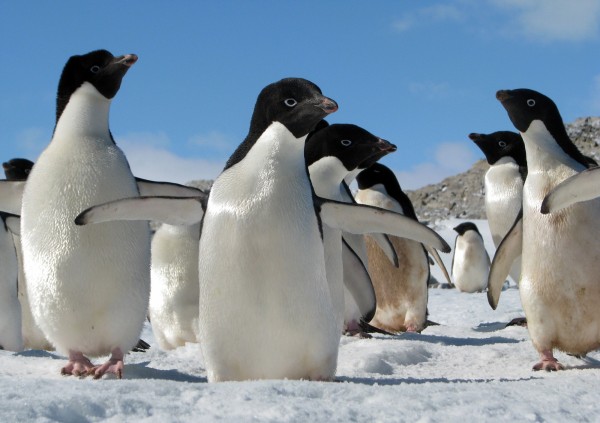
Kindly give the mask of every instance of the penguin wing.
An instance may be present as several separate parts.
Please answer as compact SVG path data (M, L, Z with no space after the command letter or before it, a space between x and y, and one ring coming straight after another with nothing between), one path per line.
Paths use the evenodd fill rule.
M4 223L9 232L15 235L20 236L20 216L8 213L0 212L0 217Z
M376 308L376 300L375 293L370 276L364 263L354 249L343 239L342 252L344 275L344 284L353 297L359 309L362 319L368 322L373 318Z
M141 196L148 197L162 196L179 197L195 197L207 194L205 192L197 188L179 184L167 182L152 181L136 177L135 179Z
M600 168L594 167L585 170L568 178L560 183L547 194L542 203L541 210L541 214L546 214L563 209L575 203L590 200L600 196Z
M0 180L0 210L4 212L16 215L20 215L21 211L21 206L23 193L26 181Z
M521 255L522 251L522 234L523 230L522 213L522 209L515 222L496 250L490 269L488 279L488 286L487 295L490 306L495 310L498 304L500 295L505 281L509 274L511 266L515 259Z
M133 197L112 201L91 207L81 213L76 218L74 222L78 225L120 220L152 220L175 225L191 225L200 222L203 217L206 197L177 197L155 196L153 197Z
M365 205L344 203L315 196L314 201L323 222L333 228L352 233L359 234L383 233L413 240L445 252L450 252L450 247L440 235L428 227L404 215L376 207Z
M448 272L436 249L433 248L425 245L424 247L426 250L433 258L440 268L446 280L450 286L453 286L453 284L450 277Z

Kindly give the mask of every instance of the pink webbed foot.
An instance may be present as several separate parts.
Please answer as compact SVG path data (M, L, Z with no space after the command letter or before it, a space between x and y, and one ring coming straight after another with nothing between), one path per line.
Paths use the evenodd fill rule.
M94 379L100 379L104 375L108 373L117 375L118 380L122 378L123 369L124 365L123 360L123 354L120 348L115 348L112 352L110 359L106 362L100 366L98 366L93 370Z
M356 336L360 338L368 339L372 338L372 336L363 330L360 326L356 320L353 320L347 323L344 331L344 335L349 336Z
M72 375L80 377L84 377L93 374L95 367L88 358L84 356L81 352L69 351L69 361L67 365L61 369L61 375Z
M542 370L549 371L553 371L564 370L564 366L560 363L558 361L553 355L551 350L544 350L540 354L541 361L533 366L533 370L536 371Z
M406 332L416 333L421 332L417 329L417 325L413 324L408 324L406 327Z

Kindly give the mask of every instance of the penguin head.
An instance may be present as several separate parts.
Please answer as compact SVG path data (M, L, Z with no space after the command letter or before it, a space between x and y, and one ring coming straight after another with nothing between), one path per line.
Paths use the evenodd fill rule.
M476 225L474 223L470 222L464 222L453 228L453 230L457 232L460 236L464 235L466 232L471 230L476 232L481 236Z
M7 180L26 180L33 166L33 162L27 159L19 158L14 158L2 164Z
M485 155L488 162L491 166L503 157L512 157L519 166L526 166L526 154L523 140L520 134L510 131L499 131L489 134L473 133L469 134L469 138L480 148Z
M532 122L536 120L541 120L548 128L550 123L559 120L562 124L562 119L555 103L548 97L536 91L529 89L516 89L514 90L501 90L496 93L496 97L501 103L506 110L513 125L521 132L526 132Z
M98 92L107 99L112 99L116 94L120 87L122 79L131 66L137 61L138 57L134 54L129 54L116 57L106 50L98 50L82 55L77 55L70 57L63 69L58 87L57 102L57 121L73 93L84 84L88 83L95 87Z
M347 171L366 168L387 154L396 150L396 146L372 134L359 126L348 124L335 124L326 126L320 122L318 129L310 133L305 143L305 156L307 167L323 158L330 157L337 158Z
M253 114L251 126L251 132L260 134L270 125L274 122L281 122L296 138L300 138L308 134L324 117L338 110L338 104L333 100L324 96L318 86L308 80L300 78L286 78L265 87L258 96Z

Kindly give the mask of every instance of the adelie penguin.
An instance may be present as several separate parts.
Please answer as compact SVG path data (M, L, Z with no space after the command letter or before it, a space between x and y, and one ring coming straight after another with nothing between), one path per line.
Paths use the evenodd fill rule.
M600 309L597 305L600 298L600 283L598 276L600 269L600 240L598 222L600 215L600 199L574 204L567 208L547 214L539 212L545 195L562 182L587 168L589 163L569 138L557 107L551 99L540 93L529 89L499 90L496 96L506 110L511 121L521 134L525 144L528 166L528 175L524 185L522 217L504 239L495 256L490 274L488 297L493 308L497 305L501 290L500 281L507 272L513 257L511 253L516 248L522 248L522 269L520 287L521 301L526 315L530 337L541 361L534 365L534 370L558 370L564 368L553 355L553 350L557 349L573 355L583 355L600 346Z
M304 157L304 145L307 134L328 114L337 110L337 103L323 95L315 83L299 78L286 78L264 88L258 96L247 136L227 162L225 169L213 184L205 208L200 199L167 199L163 198L129 199L96 206L80 215L78 221L85 224L118 219L154 218L159 214L162 221L192 224L203 218L200 241L199 264L200 294L199 333L209 381L269 379L333 380L335 373L341 330L334 309L326 275L325 255L321 230L323 225L353 233L383 232L412 237L447 252L450 247L434 231L400 215L376 208L327 200L314 195Z
M344 179L354 172L366 168L385 155L397 150L394 145L355 125L347 124L334 124L329 126L323 121L322 128L310 134L305 144L305 157L312 185L316 194L320 197L343 202L354 202ZM344 333L359 333L366 336L360 329L360 325L367 326L375 311L376 303L375 292L367 268L367 263L362 261L359 253L353 248L352 241L346 240L353 234L344 235L341 230L322 225L327 278L338 320L343 323ZM357 305L356 316L353 307L346 306L353 303Z
M527 173L527 163L524 143L520 134L510 131L498 131L490 134L472 133L468 136L483 152L490 167L486 173L484 181L486 215L495 247L497 248L504 237L510 230L521 210L523 198L523 186ZM519 284L521 262L520 258L516 258L510 270L510 275L515 283Z
M376 293L377 309L371 324L386 331L397 333L406 331L419 332L426 326L429 271L429 260L427 252L421 243L397 237L390 237L392 244L400 259L398 267L394 266L386 259L381 250L373 241L371 236L366 236L367 251L369 267ZM358 188L356 199L358 203L375 206L400 213L417 222L418 220L411 202L407 195L403 192L397 179L392 171L383 164L375 163L357 175ZM444 266L442 271L447 273Z
M21 351L24 347L21 322L21 307L18 296L18 289L17 282L19 265L18 267L17 256L13 239L13 235L18 235L20 230L19 225L20 225L18 216L0 212L0 349L12 351L16 352Z
M462 292L472 293L477 292L483 292L487 287L490 264L490 259L485 247L483 239L476 225L472 222L464 222L453 228L457 233L452 264L452 278L457 289Z
M114 141L108 126L108 118L111 102L119 90L123 77L137 60L137 56L132 54L116 57L106 50L98 50L82 55L72 56L65 65L58 85L56 123L51 142L40 156L32 170L23 191L18 183L4 182L0 187L3 209L21 210L21 232L24 264L32 313L36 322L56 349L69 356L69 362L61 369L62 374L101 377L107 372L122 376L124 354L136 345L147 311L150 280L150 234L147 222L112 222L108 224L80 227L75 224L75 217L90 205L142 194L166 194L187 195L196 194L197 190L173 184L154 183L134 178L125 157ZM106 355L111 356L106 363L96 367L87 357Z

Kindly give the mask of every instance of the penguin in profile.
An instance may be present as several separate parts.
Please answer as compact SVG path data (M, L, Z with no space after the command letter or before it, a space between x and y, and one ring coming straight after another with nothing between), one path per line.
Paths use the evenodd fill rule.
M569 138L557 107L551 99L540 93L529 89L500 90L495 95L507 112L510 119L523 138L527 155L528 175L524 185L522 218L513 227L502 242L494 258L490 275L488 298L492 307L496 307L501 290L500 280L509 268L514 248L522 248L522 269L520 285L520 297L526 315L530 337L541 361L534 365L533 370L559 370L563 367L553 355L553 350L557 349L573 355L583 355L600 346L600 332L596 329L600 321L600 310L597 305L600 298L600 282L597 277L600 270L600 239L597 222L600 217L600 200L596 199L580 203L546 214L540 212L542 202L547 194L559 184L587 168L590 163Z
M24 272L21 248L21 239L19 235L13 233L14 246L17 255L18 269L18 295L21 308L21 316L22 332L24 348L28 349L49 350L54 349L48 341L43 333L36 323L31 312L31 308L27 291L27 284ZM28 159L18 158L14 158L2 164L7 180L12 181L25 181L33 167L34 163Z
M347 124L335 124L327 126L322 124L323 128L311 133L307 139L304 152L311 182L316 194L320 197L347 203L347 186L344 179L357 170L363 169L387 154L396 150L396 146L355 125ZM361 260L359 255L345 239L341 230L322 225L327 277L337 318L343 323L344 332L360 331L360 325L370 321L375 311L375 292L365 263ZM347 311L348 296L352 296L352 300L357 306L358 314L353 316L351 311ZM347 277L350 270L355 277Z
M0 349L18 352L24 349L21 327L21 308L18 296L17 277L18 279L18 267L17 256L12 234L18 235L19 231L19 217L5 213L0 213Z
M302 78L287 78L264 87L257 99L248 135L229 159L224 170L213 184L205 208L200 198L149 197L123 199L96 205L82 212L76 219L79 224L86 225L116 220L154 219L174 224L191 224L202 220L199 254L200 299L199 334L209 382L232 380L283 379L333 380L335 373L341 329L334 308L327 280L322 231L324 225L355 234L376 232L389 233L418 240L445 252L450 248L439 235L427 227L397 214L381 209L319 198L312 189L304 156L305 138L326 115L337 110L337 103L323 95L315 84Z
M490 264L490 258L485 248L483 239L476 225L472 222L464 222L453 228L457 233L452 264L452 276L455 285L459 291L468 293L483 292L487 287Z
M514 223L522 207L523 195L523 186L527 173L527 165L524 142L520 134L509 131L498 131L490 134L472 133L468 137L482 150L490 167L486 173L484 181L486 214L492 237L496 249ZM521 259L517 258L513 263L510 272L512 279L518 285L520 274Z
M114 142L108 126L108 116L111 102L118 91L123 77L138 58L132 54L116 57L106 50L98 50L82 55L72 56L65 65L58 85L56 123L51 142L42 153L30 173L26 184L18 181L4 181L0 186L0 208L8 212L20 211L23 260L32 314L49 341L62 353L68 355L70 361L60 371L66 375L102 377L106 372L122 376L124 353L136 345L147 312L150 278L150 234L147 222L116 222L82 228L75 225L77 215L91 205L142 194L168 194L191 195L191 189L134 178L124 155ZM94 366L87 356L99 356L109 354L111 359L99 366Z
M421 243L396 237L390 237L392 244L400 259L399 267L392 265L383 255L381 249L377 247L370 236L365 236L366 241L369 267L376 293L377 309L371 324L386 331L397 333L406 331L419 332L425 327L427 314L429 267L428 255ZM367 204L400 213L418 222L418 220L411 202L407 195L403 192L393 172L381 163L375 163L357 175L358 190L355 198L359 204Z

